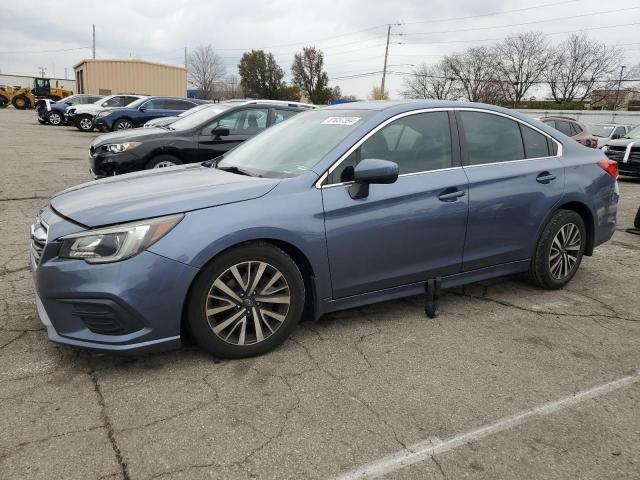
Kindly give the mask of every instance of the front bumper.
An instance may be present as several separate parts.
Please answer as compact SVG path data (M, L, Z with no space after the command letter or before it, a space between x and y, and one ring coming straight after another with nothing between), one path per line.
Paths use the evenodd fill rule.
M46 326L49 338L54 342L70 346L108 352L139 353L177 348L181 343L181 318L189 287L198 272L195 268L150 252L145 251L127 260L108 264L89 264L81 260L60 259L57 255L61 242L54 240L48 240L38 259L32 253L31 262L36 292L36 305L41 322ZM68 232L73 224L54 214L49 214L49 239L63 231Z
M90 151L89 162L89 168L92 176L97 179L109 176L141 170L144 166L141 159L132 153L126 152L115 154L111 154L100 151Z

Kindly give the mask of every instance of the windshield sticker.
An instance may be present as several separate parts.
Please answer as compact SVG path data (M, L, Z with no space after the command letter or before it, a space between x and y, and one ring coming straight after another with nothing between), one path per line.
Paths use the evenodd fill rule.
M354 124L360 120L360 117L330 117L322 122L322 124L329 125L345 125L349 126Z

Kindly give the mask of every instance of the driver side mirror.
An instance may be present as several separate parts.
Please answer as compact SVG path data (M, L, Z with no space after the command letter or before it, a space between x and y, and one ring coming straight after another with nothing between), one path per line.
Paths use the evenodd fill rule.
M230 134L230 130L227 128L223 128L219 127L213 130L212 129L211 135L216 138L218 138L231 135Z
M393 183L397 180L399 173L399 168L397 163L391 161L379 159L364 159L354 167L354 183L350 186L349 191L351 198L356 199L368 197L370 184L389 184Z
M143 105L144 106L140 106L139 109L140 112L143 112L147 110L147 107Z

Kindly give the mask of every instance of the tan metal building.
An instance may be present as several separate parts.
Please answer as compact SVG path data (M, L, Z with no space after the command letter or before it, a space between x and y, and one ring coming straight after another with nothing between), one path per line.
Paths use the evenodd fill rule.
M181 67L131 59L120 60L86 59L74 66L77 93L97 94L106 95L120 93L132 93L152 95L172 96L185 97L187 88L187 70Z

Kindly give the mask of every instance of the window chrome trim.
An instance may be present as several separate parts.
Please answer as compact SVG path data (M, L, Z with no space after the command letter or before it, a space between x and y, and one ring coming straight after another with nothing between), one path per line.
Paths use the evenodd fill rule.
M334 162L320 177L315 183L315 187L319 189L337 186L352 184L354 182L344 182L327 185L321 185L327 178L344 160L367 140L381 129L396 120L408 116L417 114L444 111L467 111L487 113L504 117L517 122L531 128L541 134L555 143L557 147L557 154L548 156L479 164L475 165L469 165L430 170L399 175L399 177L463 168L476 167L480 167L486 165L492 165L525 161L538 160L548 158L557 158L562 156L563 152L563 147L561 143L553 137L532 124L508 114L487 109L468 107L434 107L399 113L378 125L359 140Z

